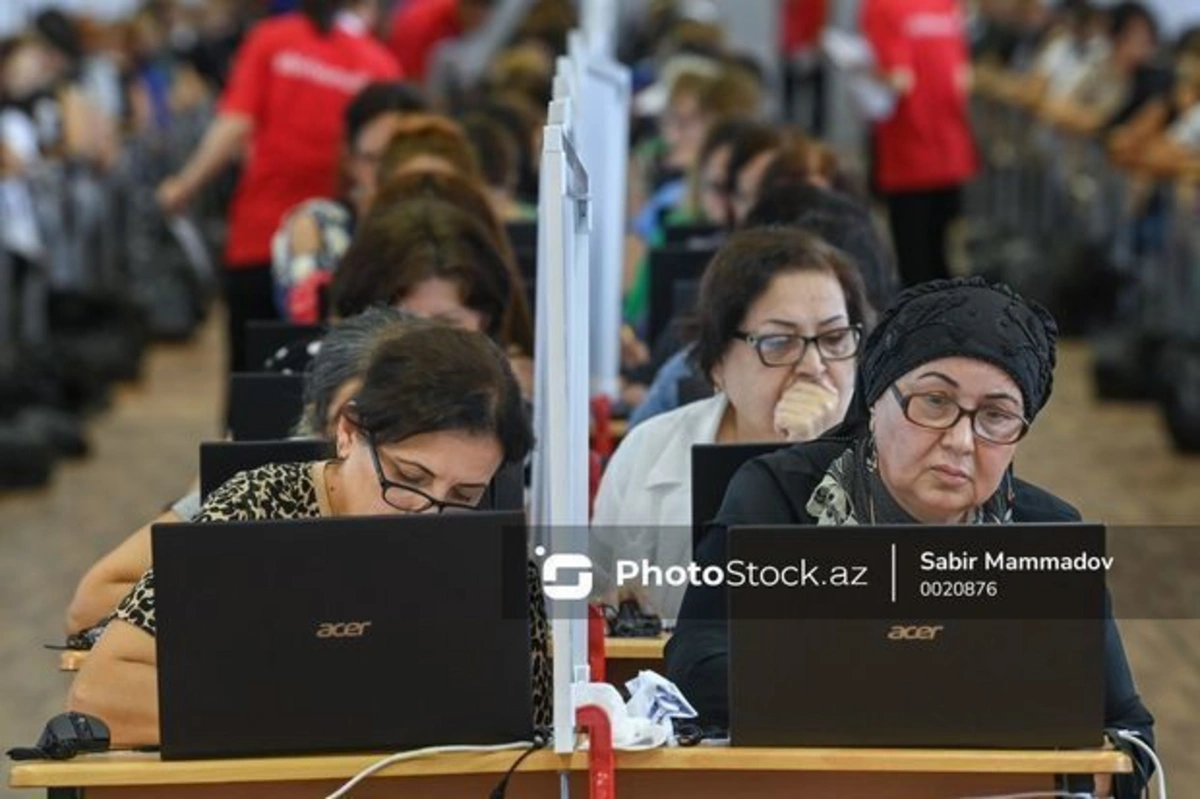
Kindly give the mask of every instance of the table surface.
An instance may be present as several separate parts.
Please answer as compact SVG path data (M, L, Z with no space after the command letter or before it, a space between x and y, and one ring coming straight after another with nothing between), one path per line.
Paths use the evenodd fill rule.
M916 773L1076 774L1129 772L1133 766L1124 754L1107 750L1051 751L809 748L801 749L700 747L617 753L617 768L632 770L905 772ZM346 779L381 759L384 755L342 755L162 762L156 753L112 752L81 756L69 761L32 761L13 764L10 774L11 788L86 787L124 785L172 785L235 782L265 782ZM441 754L400 762L378 773L382 777L504 773L519 755L515 750L489 753ZM587 769L586 752L563 757L550 752L537 752L523 761L520 771L535 772Z
M633 659L662 660L664 656L664 647L670 635L664 635L654 638L606 638L606 657L616 659ZM59 669L65 672L78 671L90 653L85 650L67 650L60 652Z
M606 637L605 642L605 650L606 658L613 659L641 659L662 660L664 656L664 648L670 636L666 634L653 638L620 638Z

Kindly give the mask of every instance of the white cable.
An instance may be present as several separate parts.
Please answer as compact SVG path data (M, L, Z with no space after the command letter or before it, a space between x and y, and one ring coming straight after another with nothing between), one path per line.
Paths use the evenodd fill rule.
M436 746L396 753L385 757L362 770L325 799L340 799L361 782L377 772L396 763L439 754L458 753L484 753L533 748L534 743L529 741L519 741L496 745L456 745Z
M1157 794L1158 799L1168 799L1166 784L1165 769L1153 748L1143 741L1136 732L1128 730L1117 730L1116 733L1118 737L1133 744L1146 753L1154 764L1158 789Z

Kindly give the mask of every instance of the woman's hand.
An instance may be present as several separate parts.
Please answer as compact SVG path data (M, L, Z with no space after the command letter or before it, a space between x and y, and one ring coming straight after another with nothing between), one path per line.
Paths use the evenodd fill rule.
M839 421L834 417L838 406L838 393L808 380L799 380L784 391L775 408L774 422L775 430L788 441L799 442L814 440Z
M157 190L156 198L161 209L169 216L177 216L184 210L190 198L190 191L181 178L177 176L171 176L162 181Z

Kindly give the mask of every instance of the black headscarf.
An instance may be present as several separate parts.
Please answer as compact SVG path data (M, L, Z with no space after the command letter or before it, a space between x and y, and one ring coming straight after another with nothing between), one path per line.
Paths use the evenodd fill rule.
M1039 304L1025 299L1004 284L992 284L979 277L929 281L903 291L883 314L864 343L860 354L855 396L844 423L832 433L843 435L861 432L869 417L869 409L898 378L923 364L945 357L963 356L988 362L1010 375L1022 391L1026 419L1032 421L1050 398L1056 361L1057 326L1051 314Z

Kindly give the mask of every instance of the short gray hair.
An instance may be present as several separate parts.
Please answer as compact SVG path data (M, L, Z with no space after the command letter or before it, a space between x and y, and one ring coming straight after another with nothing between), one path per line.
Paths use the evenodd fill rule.
M319 349L306 368L303 393L304 413L298 425L298 435L323 438L332 403L339 389L349 381L364 376L375 344L384 338L401 323L414 318L410 313L386 306L376 306L337 322L321 340Z

